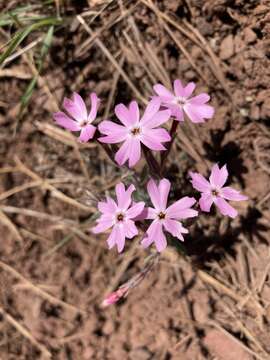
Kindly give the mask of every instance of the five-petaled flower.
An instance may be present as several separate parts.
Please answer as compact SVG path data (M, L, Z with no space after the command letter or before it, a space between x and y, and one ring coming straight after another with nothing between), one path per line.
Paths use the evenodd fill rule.
M144 202L132 203L132 199L131 196L135 189L134 185L130 185L126 191L123 183L116 184L116 192L117 202L109 197L104 201L98 203L98 208L102 215L97 221L98 224L92 229L92 233L100 233L105 231L112 227L111 233L107 240L108 245L110 250L116 244L119 253L123 251L125 243L125 238L131 239L139 233L134 220L137 216L141 214L144 208Z
M175 80L173 85L174 89L174 94L170 91L161 84L154 85L154 90L162 102L162 105L172 111L171 115L179 121L184 121L184 112L193 123L201 123L208 119L212 118L214 114L214 108L211 106L206 104L210 99L209 95L205 93L202 93L196 96L192 97L191 96L196 86L192 81L185 86L183 86L180 80Z
M183 234L189 231L185 228L184 228L179 220L198 216L198 212L190 207L197 201L193 198L189 197L184 197L174 203L167 208L167 202L171 184L169 180L163 179L160 181L158 186L152 178L147 185L147 189L154 208L151 207L147 208L147 212L146 219L152 219L153 221L149 227L142 242L143 247L147 247L154 242L158 251L161 252L166 248L167 244L166 237L164 233L164 229L175 237L184 242Z
M139 108L136 101L132 101L128 107L122 104L118 104L115 108L115 113L117 117L123 125L119 125L111 121L104 120L98 127L100 132L106 136L99 138L99 141L110 144L124 142L116 153L115 158L116 162L120 165L123 165L128 159L129 163L129 167L133 167L139 160L141 156L141 143L152 150L160 151L162 150L166 150L162 143L170 141L171 138L167 131L159 126L164 123L170 118L171 112L170 110L164 110L160 111L160 107L161 103L159 99L155 98L149 102L143 115L140 120Z
M226 216L227 215L232 218L236 217L238 213L226 200L239 201L246 200L249 198L243 195L238 191L230 187L223 187L228 177L228 173L226 165L220 168L215 164L212 169L211 174L208 181L201 175L197 173L190 172L191 180L192 184L194 188L202 193L201 197L199 201L200 207L202 211L209 212L211 207L213 203L217 206L222 214Z
M63 106L66 111L70 116L69 116L63 112L57 112L53 114L55 121L61 126L71 131L80 131L79 141L86 142L93 137L96 130L96 127L91 124L96 118L97 112L99 106L100 100L95 93L90 93L91 105L91 109L88 115L87 110L84 100L78 93L73 93L73 100L66 98L64 99Z

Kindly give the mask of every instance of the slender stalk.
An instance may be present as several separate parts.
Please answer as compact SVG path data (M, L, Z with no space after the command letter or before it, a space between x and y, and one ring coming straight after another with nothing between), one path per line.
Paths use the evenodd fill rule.
M164 165L165 167L166 160L171 150L174 140L176 136L176 132L179 121L173 120L170 131L171 140L168 145L167 150L162 153L161 156L161 164L160 162L161 173L163 173Z
M149 170L152 176L156 178L161 178L161 170L160 166L157 161L154 157L152 153L142 144L143 153L144 153L147 164L148 164Z

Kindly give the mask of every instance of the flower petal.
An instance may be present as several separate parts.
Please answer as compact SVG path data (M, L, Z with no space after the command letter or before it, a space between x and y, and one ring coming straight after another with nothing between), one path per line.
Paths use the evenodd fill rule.
M136 101L132 101L129 105L129 110L130 116L132 119L132 123L134 124L139 122L140 118L140 114L138 104Z
M161 206L160 205L160 197L159 190L157 186L155 181L152 179L150 179L147 185L147 190L150 197L152 203L156 209L160 210Z
M94 92L90 94L91 104L91 108L90 112L88 116L88 121L91 122L96 119L98 109L100 104L100 100L97 96Z
M240 194L240 192L230 187L224 187L221 189L220 196L228 200L238 201L247 200L248 198L247 196Z
M185 211L190 208L190 207L196 203L196 200L192 197L188 197L186 196L177 201L173 204L168 207L166 211L166 215L167 214L169 218L173 218L177 219L182 217L180 216L185 216ZM195 215L193 216L198 216L194 214L196 213L192 213Z
M120 209L124 211L128 208L131 202L131 196L134 191L135 191L135 187L134 185L130 185L126 191L123 183L119 183L116 185L115 192L116 190L117 201L119 209Z
M184 89L184 97L188 98L189 97L190 97L196 87L196 84L193 82L191 82L187 84Z
M173 100L174 96L172 92L171 92L165 87L161 84L155 84L153 88L154 90L157 94L159 96L164 100L164 98L168 100Z
M125 233L124 226L116 226L116 237L117 235L116 243L118 251L118 253L121 253L123 251L125 244Z
M58 112L53 114L54 119L58 125L59 125L64 128L71 131L80 131L81 129L80 125L77 122L73 120L64 113L62 112Z
M124 141L127 137L128 132L127 131L126 127L117 124L110 121L104 120L99 124L98 128L101 133L106 135L108 136L99 138L100 143L101 142L108 143L118 143Z
M112 229L112 230L108 238L107 237L107 242L109 249L113 248L115 246L117 238L117 232L116 227L115 225Z
M131 207L126 211L126 215L129 219L133 219L140 215L143 212L145 204L144 202L139 202L137 203L133 203Z
M184 105L183 108L185 112L189 118L193 123L200 123L205 122L205 119L209 119L213 117L214 113L214 108L208 105L198 105L190 103L188 103Z
M157 210L151 207L147 207L149 208L146 208L146 212L145 219L153 219L157 218Z
M134 221L131 220L127 220L122 224L125 236L126 237L130 239L137 235L138 235L138 230L136 226L135 225Z
M226 215L232 218L235 218L238 214L237 210L232 207L229 203L222 198L220 197L218 197L215 199L215 203L216 205L219 209L222 214L226 216Z
M201 210L205 212L209 212L213 203L213 198L212 194L204 193L203 193L200 198L199 203Z
M182 241L184 241L183 235L181 234L186 233L188 233L188 230L182 226L182 224L176 220L166 219L163 223L164 226L166 230L167 231L172 235Z
M107 201L104 201L98 202L98 207L99 211L105 214L108 213L108 214L112 214L117 210L117 206L114 200L110 198L107 198Z
M161 151L161 150L165 150L167 149L163 146L162 142L167 142L171 140L171 138L168 132L164 129L150 129L144 128L141 137L141 142L146 146L152 150Z
M174 90L175 95L178 97L185 97L185 93L184 88L180 80L178 79L176 80L175 80L173 84Z
M165 110L157 111L152 117L148 118L142 118L141 122L144 127L149 128L155 128L159 126L168 121L171 115L171 110L169 109L167 110Z
M74 103L81 115L81 118L85 120L87 119L87 111L85 103L81 96L77 93L75 92L74 91L73 96Z
M191 177L191 181L193 188L201 192L206 192L211 190L211 186L209 182L201 175L199 173L189 172L189 174Z
M117 245L117 248L119 253L123 251L125 243L125 237L124 230L123 226L115 225L113 228L111 233L107 240L107 242L110 250L114 245Z
M217 164L215 164L212 169L211 174L209 179L212 186L218 188L224 187L223 186L227 180L228 176L228 173L226 165L222 166L224 167L219 168Z
M161 179L163 180L160 180L158 188L159 191L160 203L161 210L165 211L165 210L167 206L168 197L171 185L170 181L166 179Z
M202 105L209 101L210 100L210 96L206 93L202 93L189 99L189 103L197 105Z
M168 107L171 111L172 112L171 115L173 118L174 116L176 120L180 121L184 121L184 113L182 107L183 106L175 105L170 106L172 105L168 106Z
M64 109L76 120L79 122L83 120L87 120L87 111L85 106L85 109L81 107L78 103L78 100L76 103L74 98L75 94L74 92L73 96L73 100L66 98L64 98L63 105Z
M129 156L129 166L130 168L134 166L140 160L141 154L141 147L140 140L137 138L134 137L130 139L129 153L128 158Z
M105 232L107 230L111 227L113 226L113 217L105 219L98 221L98 224L90 230L95 234Z
M130 139L127 139L121 146L117 152L116 151L115 158L116 162L121 166L125 163L129 156Z
M79 137L79 141L84 143L93 138L94 134L96 130L96 127L90 124L87 125L81 129L81 132Z
M127 127L129 127L133 125L134 123L134 114L123 104L117 104L115 108L115 113L118 119Z
M155 221L153 221L149 227L147 231L147 237L151 239L145 240L144 239L142 243L144 247L146 243L150 245L153 242L155 242L156 247L158 252L159 252L163 251L166 247L167 245L167 241L165 235L163 231L161 222Z
M155 114L159 111L161 104L161 100L158 98L160 97L153 97L148 104L141 119L141 123L144 125L147 124L148 121L152 121L151 120Z

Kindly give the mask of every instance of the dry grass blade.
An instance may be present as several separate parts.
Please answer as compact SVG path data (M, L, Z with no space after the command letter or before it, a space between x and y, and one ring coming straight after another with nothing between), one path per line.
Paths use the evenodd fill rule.
M139 100L145 104L147 104L147 100L141 95L141 93L132 82L124 70L120 67L118 63L110 52L102 42L102 41L97 38L96 40L95 38L95 42L100 49L113 65L121 75L131 89ZM78 14L77 18L89 35L92 36L92 31L83 18L79 15Z
M2 205L0 208L3 212L14 214L20 214L26 216L33 217L44 220L48 220L48 221L60 223L67 226L70 225L77 225L77 223L70 219L62 219L61 217L52 215L45 213L29 209L22 208L10 206L6 206Z
M109 95L105 110L104 114L104 118L107 119L111 108L116 90L117 85L120 77L120 73L118 72L114 74L112 85ZM124 64L125 58L124 54L120 59L119 64L120 67L122 68Z
M46 347L38 342L25 327L24 327L16 320L1 307L0 308L0 313L7 322L12 326L24 337L30 341L32 345L38 349L41 353L43 358L50 359L52 358L52 354L48 351Z
M198 67L194 62L188 51L177 38L173 32L168 26L168 25L163 22L163 20L161 20L164 28L173 40L180 50L184 55L190 63L193 68L199 75L204 81L206 84L210 84L208 80L201 71Z
M76 200L64 194L49 183L31 170L26 167L19 159L16 155L14 159L16 164L19 167L20 171L24 173L30 177L34 180L36 180L41 181L43 185L41 186L43 187L50 191L52 195L62 201L80 209L84 210L88 212L95 211L95 208L87 206L80 203Z
M19 280L26 284L27 289L28 288L44 299L55 305L59 305L61 306L68 311L74 311L72 312L82 313L86 314L87 312L86 311L76 307L76 306L72 305L61 300L46 292L28 280L13 268L5 263L1 261L0 262L0 268L9 273L14 277Z
M254 309L254 307L262 314L265 312L261 305L254 299L253 299L248 296L248 301L244 301L246 297L240 295L235 292L231 289L220 282L210 275L205 272L201 270L200 269L197 273L200 279L206 283L207 283L214 287L215 289L224 293L239 303L245 303L245 305L250 306L250 308Z
M228 337L235 342L242 348L250 354L254 356L256 359L261 360L266 360L266 359L262 357L252 350L245 345L239 340L236 338L229 332L221 326L215 321L210 321L209 324L213 326L217 329L219 330Z
M9 228L10 232L14 235L15 239L21 242L23 241L23 239L19 232L17 228L10 219L6 216L2 210L0 210L0 223L1 221L3 225Z
M137 2L136 4L129 9L127 10L119 16L118 12L115 16L96 32L92 34L90 38L89 38L81 44L78 48L75 53L75 56L78 57L82 55L90 50L92 44L94 44L95 40L101 36L103 32L108 30L115 25L120 22L134 11L138 4ZM86 14L82 14L85 16L86 18Z
M29 182L28 183L17 186L9 190L8 190L0 195L0 201L1 201L11 196L28 189L41 186L43 185L43 181L39 180L35 181ZM57 184L66 182L65 180L49 179L48 178L47 182L51 184Z
M152 1L140 0L153 11L157 16L158 17L161 24L175 43L180 50L184 55L190 63L191 65L204 81L207 85L208 84L208 80L200 70L197 65L196 65L192 59L192 58L187 50L177 38L173 32L169 27L164 21L162 14L159 10L153 3Z
M225 77L221 68L220 61L218 57L216 56L208 43L199 31L186 21L184 21L185 25L195 34L200 41L199 45L203 50L207 52L211 60L212 60L213 66L211 66L211 69L213 73L216 77L227 94L231 100L234 105L234 99L230 90L227 84Z
M97 144L92 142L86 143L84 143L78 142L76 137L67 131L55 126L48 123L41 123L37 122L34 124L36 124L39 130L43 132L47 135L53 138L58 141L63 143L66 145L74 147L74 143L75 144L81 149L89 149L97 147Z

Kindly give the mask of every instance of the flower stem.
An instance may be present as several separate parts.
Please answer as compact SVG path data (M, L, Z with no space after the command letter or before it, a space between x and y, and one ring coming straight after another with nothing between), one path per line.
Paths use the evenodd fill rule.
M171 150L174 140L176 136L176 132L179 121L173 120L171 127L170 132L171 139L168 145L167 150L162 153L161 156L161 161L160 165L161 171L162 173L166 162L166 160Z
M160 166L155 158L151 152L142 144L142 148L145 156L146 161L148 165L151 176L155 177L156 178L161 178L161 170Z

